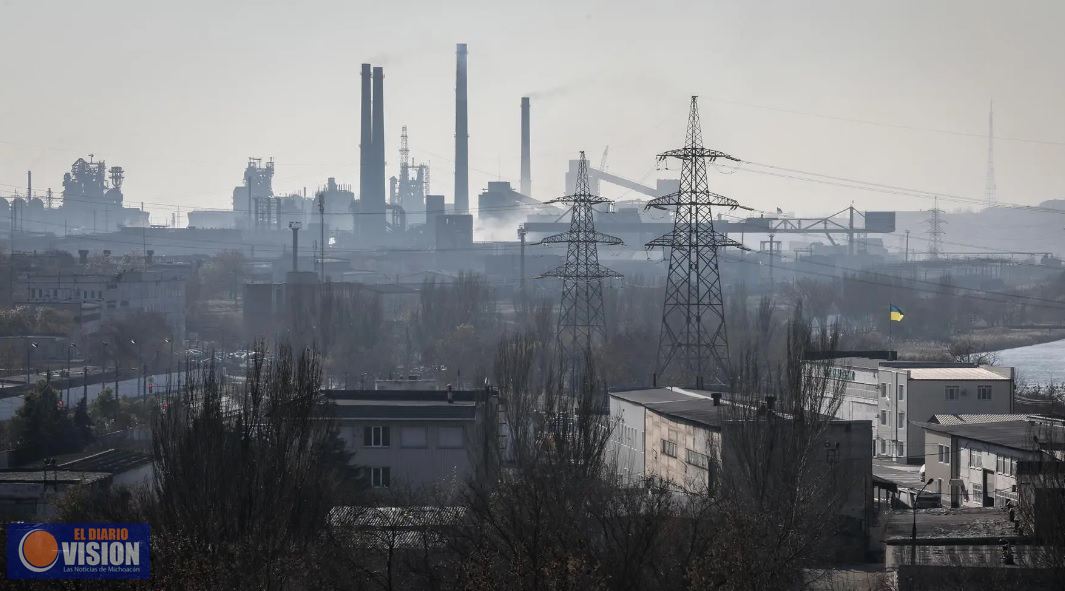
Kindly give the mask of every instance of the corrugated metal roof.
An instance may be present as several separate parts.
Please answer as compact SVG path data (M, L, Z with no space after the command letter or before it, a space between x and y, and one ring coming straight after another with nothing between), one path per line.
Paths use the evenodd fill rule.
M915 422L914 424L927 430L951 435L971 440L995 444L1020 450L1033 451L1036 447L1033 438L1032 424L1022 419L1010 421L983 423L948 425Z
M629 402L636 404L643 405L650 403L658 403L685 400L699 399L698 397L688 393L667 388L654 388L652 389L647 389L624 391L611 391L610 396Z
M915 380L959 380L1008 381L1009 378L1000 375L987 369L978 367L962 368L952 367L954 368L909 368L910 379Z
M1025 420L1027 419L1027 415L1010 414L935 414L930 422L945 425L973 424L999 422Z

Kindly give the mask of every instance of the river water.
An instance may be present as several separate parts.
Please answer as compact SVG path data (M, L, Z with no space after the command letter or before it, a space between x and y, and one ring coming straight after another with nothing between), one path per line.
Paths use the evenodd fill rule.
M997 365L1016 367L1019 383L1040 384L1065 382L1065 339L1039 344L997 351L998 360Z

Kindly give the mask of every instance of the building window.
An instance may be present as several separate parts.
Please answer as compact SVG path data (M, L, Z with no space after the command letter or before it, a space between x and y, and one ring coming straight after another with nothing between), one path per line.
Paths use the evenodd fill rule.
M959 398L960 391L960 387L955 385L949 385L945 387L945 394L947 400L955 400Z
M677 457L677 444L674 442L665 439L661 440L662 446L662 453L667 456L672 457Z
M951 460L951 449L949 445L937 445L938 457L938 461L941 463L949 464Z
M983 400L990 400L992 397L992 389L990 385L978 385L977 388L978 399Z
M364 427L364 446L369 447L390 447L390 428L387 426Z
M390 467L370 467L371 485L374 488L388 488L390 485Z
M886 440L882 439L880 439L880 454L882 455L886 454Z
M974 450L970 450L969 457L970 460L969 465L970 468L975 468L979 469L983 468L982 456L981 452Z
M897 399L901 401L905 399L905 386L901 384L897 386Z
M998 472L1004 475L1011 476L1015 475L1016 460L1013 458L1005 456L998 456L996 460L996 468Z
M686 458L687 463L707 470L709 466L709 460L708 456L687 448L686 453L687 457Z
M880 413L880 424L883 425L887 425L887 411L885 410L881 410Z
M402 426L400 430L401 447L406 448L425 448L427 445L427 434L425 426Z
M881 383L880 386L880 391L881 397L886 398L887 396L887 384L885 383Z
M906 416L905 412L901 411L897 413L897 426L900 428L904 428L906 424L905 416Z
M900 457L905 457L905 446L904 442L898 441L897 443L896 441L897 451L897 455Z
M438 431L438 447L450 449L460 449L464 447L464 432L462 426L458 427L440 427Z

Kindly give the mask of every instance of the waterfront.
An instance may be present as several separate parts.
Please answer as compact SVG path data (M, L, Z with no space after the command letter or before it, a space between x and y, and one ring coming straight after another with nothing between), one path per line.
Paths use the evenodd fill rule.
M1052 382L1061 382L1065 377L1065 339L1027 346L1000 350L996 352L998 365L1015 367L1018 375L1018 383L1041 384Z

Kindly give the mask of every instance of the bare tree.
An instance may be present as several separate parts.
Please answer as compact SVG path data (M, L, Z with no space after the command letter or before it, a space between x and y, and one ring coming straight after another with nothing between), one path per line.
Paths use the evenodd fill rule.
M708 508L703 514L700 528L735 534L713 537L706 552L695 559L692 582L700 587L739 589L785 589L801 587L804 570L830 557L834 539L848 525L839 513L839 506L857 485L857 498L864 499L863 479L853 482L844 480L840 464L825 456L828 430L843 393L831 378L828 362L803 362L806 352L835 348L839 333L823 331L815 335L799 304L787 326L783 359L766 363L759 347L769 346L763 342L742 353L733 371L718 447L714 452L721 464L709 491ZM767 339L773 332L762 330Z

